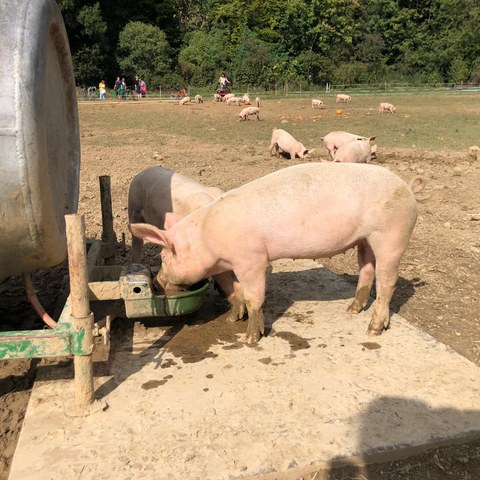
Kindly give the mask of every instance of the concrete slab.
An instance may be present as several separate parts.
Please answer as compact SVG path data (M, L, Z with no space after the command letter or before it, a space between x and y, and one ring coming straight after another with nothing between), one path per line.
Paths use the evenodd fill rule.
M391 328L380 337L368 337L365 333L371 315L368 311L354 317L345 313L356 286L312 261L275 261L265 307L266 321L273 329L256 347L248 347L239 341L246 323L228 324L219 316L214 293L210 293L201 312L192 325L154 326L148 321L137 322L118 320L109 351L97 361L96 394L108 403L108 410L81 418L66 415L74 400L71 368L42 368L33 390L10 473L10 480L77 479L238 479L262 475L266 478L298 478L302 473L352 459L393 458L420 449L480 435L480 371L475 365L396 315L392 317Z

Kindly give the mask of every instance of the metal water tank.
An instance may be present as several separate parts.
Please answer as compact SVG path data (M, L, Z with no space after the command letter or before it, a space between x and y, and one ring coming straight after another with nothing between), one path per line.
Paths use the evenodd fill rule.
M57 265L66 258L65 214L76 212L78 202L80 159L79 123L73 69L68 39L61 14L55 0L1 0L0 5L0 55L2 66L0 73L0 283L10 275L28 272Z

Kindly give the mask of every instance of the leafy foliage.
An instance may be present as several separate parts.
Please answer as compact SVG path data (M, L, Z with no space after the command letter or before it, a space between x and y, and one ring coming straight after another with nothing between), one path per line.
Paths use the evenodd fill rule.
M150 88L159 86L166 75L170 73L170 47L166 39L166 34L157 27L152 25L145 24L137 21L138 22L129 22L120 33L118 44L118 63L122 71L122 75L131 78L137 75L144 80Z
M215 83L220 72L224 71L237 83L264 86L281 81L294 80L309 83L339 82L343 83L406 80L413 82L459 82L478 81L480 77L480 3L476 0L271 0L141 0L134 2L123 0L57 0L67 26L78 84L96 84L102 77L112 84L116 75L124 73L132 83L135 75L141 75L152 84L166 84L176 87L187 84L206 86Z

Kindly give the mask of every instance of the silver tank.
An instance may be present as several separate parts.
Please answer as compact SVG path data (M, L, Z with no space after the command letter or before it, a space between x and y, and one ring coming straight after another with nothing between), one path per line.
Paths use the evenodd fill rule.
M0 0L0 56L2 63L0 74L0 283L9 276L54 266L62 262L66 257L65 214L76 212L78 200L80 159L79 125L73 68L68 40L61 14L55 0Z

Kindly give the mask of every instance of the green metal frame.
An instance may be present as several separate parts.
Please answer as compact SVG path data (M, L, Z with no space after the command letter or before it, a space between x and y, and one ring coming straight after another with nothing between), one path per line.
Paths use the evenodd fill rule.
M159 295L154 293L150 269L140 264L132 264L128 267L107 265L113 261L116 236L113 230L113 218L111 210L110 177L100 177L100 187L102 214L102 241L94 240L86 254L79 257L85 259L85 269L87 273L83 282L84 290L79 296L87 296L87 302L94 300L124 300L126 318L140 318L156 316L175 316L188 314L196 311L202 306L204 294L209 286L209 281L205 280L196 284L192 290L172 295ZM94 324L93 313L84 318L85 312L79 317L72 315L72 294L71 292L64 306L56 327L48 330L30 330L0 333L0 359L35 358L66 356L91 356L93 346L90 332L93 330L98 336L102 331L102 326ZM82 247L86 252L84 226L83 231L71 230L69 234L82 238L70 239L67 231L67 243L75 255ZM77 265L72 265L69 258L70 277L75 276ZM108 325L103 332L108 336ZM78 292L74 298L78 300Z
M87 355L92 353L84 345L85 330L82 328L78 329L73 327L71 320L71 305L69 296L66 302L63 309L56 328L45 330L31 330L3 332L0 333L0 359L35 358L41 358L74 355ZM99 241L94 243L87 258L91 264L97 263L101 250L101 245Z

